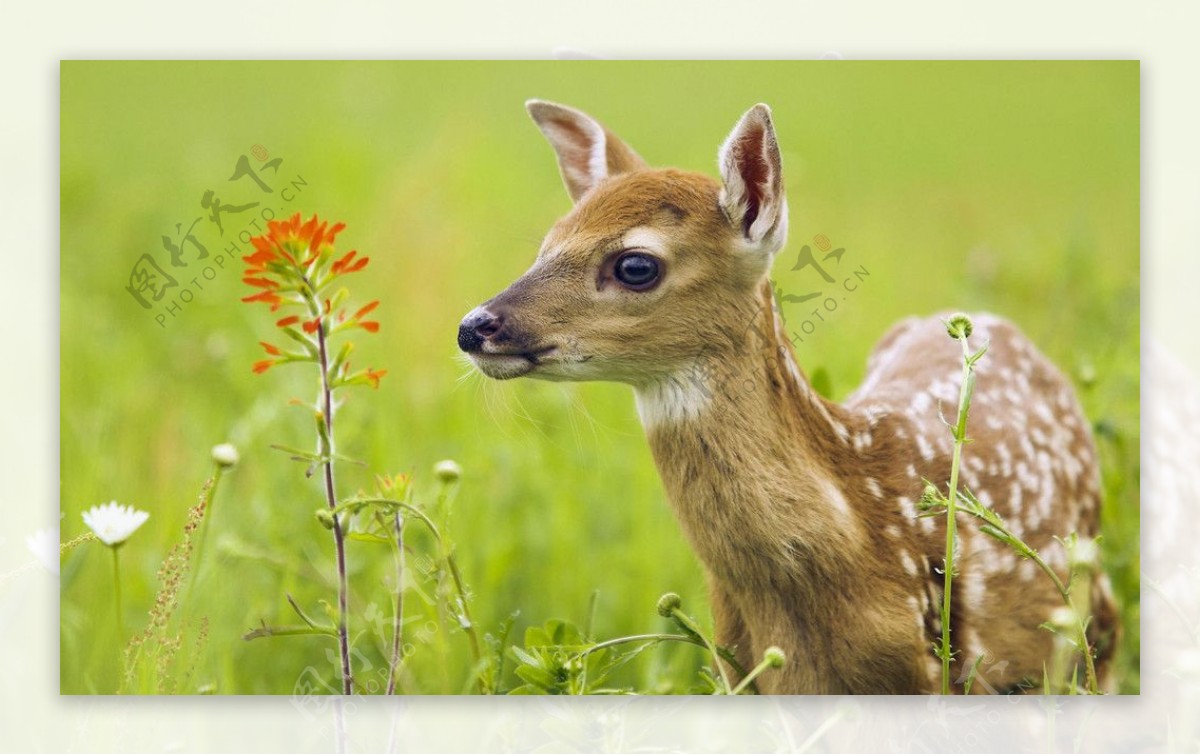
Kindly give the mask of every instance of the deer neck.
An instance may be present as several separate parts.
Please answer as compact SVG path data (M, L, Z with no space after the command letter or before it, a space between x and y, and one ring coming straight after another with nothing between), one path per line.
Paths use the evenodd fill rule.
M714 577L741 584L763 582L775 585L787 574L798 580L811 580L814 571L842 574L863 540L860 523L839 483L837 471L848 459L850 434L857 423L853 415L815 393L799 368L767 281L763 281L753 306L727 333L726 342L701 355L686 373L637 387L638 408L661 478L687 536Z

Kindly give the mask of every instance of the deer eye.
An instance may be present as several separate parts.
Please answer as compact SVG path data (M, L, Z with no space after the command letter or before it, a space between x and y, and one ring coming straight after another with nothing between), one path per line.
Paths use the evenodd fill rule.
M623 254L616 260L613 270L614 277L626 287L635 290L646 290L656 283L660 275L660 266L658 260L649 255L636 252L628 252Z

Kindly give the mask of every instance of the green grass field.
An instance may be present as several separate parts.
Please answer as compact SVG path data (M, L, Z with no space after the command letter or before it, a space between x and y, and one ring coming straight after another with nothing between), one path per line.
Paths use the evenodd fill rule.
M522 108L531 96L573 104L600 118L651 162L715 173L716 149L741 113L759 100L773 107L788 180L792 242L777 262L774 276L783 294L806 295L821 283L812 270L791 271L797 249L820 233L848 251L840 264L870 271L856 294L814 327L797 350L806 372L824 371L835 398L847 395L861 378L871 344L898 318L948 309L989 310L1013 319L1076 383L1100 437L1106 492L1103 555L1116 587L1126 630L1119 658L1121 692L1138 692L1139 512L1139 69L1136 63L895 63L842 61L779 63L185 63L64 62L61 71L61 472L64 541L84 533L81 510L114 499L150 512L150 519L122 549L124 623L129 633L142 630L157 589L156 570L177 541L211 467L209 448L227 440L239 448L242 462L222 481L177 619L186 631L175 668L179 692L292 694L298 685L334 679L333 642L317 636L240 639L260 623L295 623L286 594L316 617L334 596L331 538L313 517L322 502L318 484L270 444L311 448L310 419L286 401L314 398L314 376L302 367L250 373L273 326L265 308L244 306L238 234L263 212L317 214L348 223L338 245L371 256L371 268L353 283L356 300L380 299L381 333L357 336L357 363L390 370L379 389L350 391L338 417L338 450L369 465L339 467L341 492L370 488L373 474L410 472L418 501L433 505L436 461L455 458L464 470L447 519L480 632L492 632L517 612L510 640L554 617L585 623L594 591L596 637L664 630L654 604L667 590L681 594L686 610L710 624L701 567L682 538L663 494L627 388L604 384L490 383L467 371L454 342L459 319L526 269L546 228L570 207L551 151ZM61 691L111 694L120 682L109 553L92 541L64 556L61 605ZM415 591L408 598L414 647L400 689L416 693L461 693L472 664L463 632L444 629ZM386 548L350 543L351 624L366 676L385 664L392 558ZM705 658L688 647L665 646L647 652L615 678L642 691L687 692ZM126 290L132 267L147 253L180 284L147 310ZM197 217L193 232L210 257L185 244L185 267L173 268L161 237L177 243ZM223 236L200 203L211 189L225 206L260 205L222 215ZM787 307L789 325L801 326L812 305ZM242 154L268 194L248 175L230 179ZM414 536L414 565L428 541Z

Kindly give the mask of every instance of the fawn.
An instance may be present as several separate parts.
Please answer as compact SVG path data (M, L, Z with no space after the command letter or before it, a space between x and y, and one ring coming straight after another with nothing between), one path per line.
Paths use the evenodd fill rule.
M788 220L780 154L769 108L760 103L744 114L719 150L720 183L703 174L650 167L629 147L584 112L544 101L529 101L527 109L556 152L561 175L575 207L550 229L531 268L501 293L469 313L459 326L458 343L481 372L495 379L610 380L629 384L669 500L706 569L718 638L749 669L768 646L779 645L789 658L783 670L758 680L767 693L924 693L939 689L941 666L931 646L940 631L944 517L916 517L924 482L948 480L953 439L939 409L952 416L961 382L960 352L938 318L911 318L893 327L871 353L865 383L841 406L816 394L801 371L777 310L768 270L786 239ZM1012 324L991 315L976 315L974 340L991 344L978 370L962 479L982 502L991 506L1065 578L1067 551L1053 536L1097 535L1100 494L1096 452L1088 425L1069 383ZM1039 627L1062 601L1046 576L964 520L951 615L957 689L978 657L985 657L974 690L1037 690L1052 653L1054 636ZM1089 633L1102 677L1107 676L1117 619L1105 576L1092 572Z

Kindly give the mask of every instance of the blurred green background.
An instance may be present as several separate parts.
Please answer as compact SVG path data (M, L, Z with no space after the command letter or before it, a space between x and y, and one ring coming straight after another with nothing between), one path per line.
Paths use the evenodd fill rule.
M522 108L531 96L560 101L591 112L653 163L714 172L716 149L741 113L760 100L773 107L788 181L792 241L774 268L782 294L804 295L821 287L813 269L791 271L799 246L821 233L847 252L832 274L865 267L871 275L797 349L806 371L822 370L838 399L857 385L871 344L899 317L945 309L990 310L1011 318L1076 381L1101 443L1106 488L1104 557L1121 600L1126 632L1119 663L1122 692L1138 690L1139 70L1137 62L80 62L61 66L61 467L64 540L86 532L79 512L112 498L152 513L123 549L125 625L139 632L157 590L156 569L176 542L210 467L209 448L228 440L241 450L241 463L221 484L195 579L178 616L187 628L179 662L181 692L292 693L307 674L330 680L332 643L312 637L241 640L258 622L294 624L285 593L316 615L333 596L331 540L312 515L323 504L315 479L268 445L311 446L309 418L286 401L313 398L313 377L302 367L249 372L273 326L265 308L242 305L238 234L263 211L317 213L349 224L338 243L373 258L367 273L352 281L356 300L381 299L379 335L357 335L356 363L390 370L378 391L347 391L337 427L340 450L370 466L340 468L342 494L370 485L373 473L410 472L422 502L434 495L433 463L452 457L465 469L448 521L482 632L518 611L512 638L554 616L584 623L592 593L598 591L593 627L599 637L665 629L653 606L662 592L679 592L688 611L710 623L700 566L678 531L653 467L627 387L599 384L489 383L468 371L454 344L458 319L526 269L546 228L570 207L551 151ZM61 688L64 693L111 693L118 687L109 553L87 542L64 560L61 605ZM381 664L392 557L375 546L351 543L352 617L364 663ZM461 632L437 632L416 641L404 692L459 693L471 663ZM666 647L644 654L621 678L645 691L686 691L703 659L688 649ZM131 270L145 253L181 284L147 311L126 290ZM172 268L161 237L176 241L198 217L192 232L211 257ZM200 203L210 189L227 205L261 204L222 216L223 236ZM271 194L234 170L242 154ZM811 303L785 307L793 327L807 319ZM413 637L427 619L413 597ZM186 289L192 294L172 315L164 307ZM207 618L207 639L194 643L201 616Z

